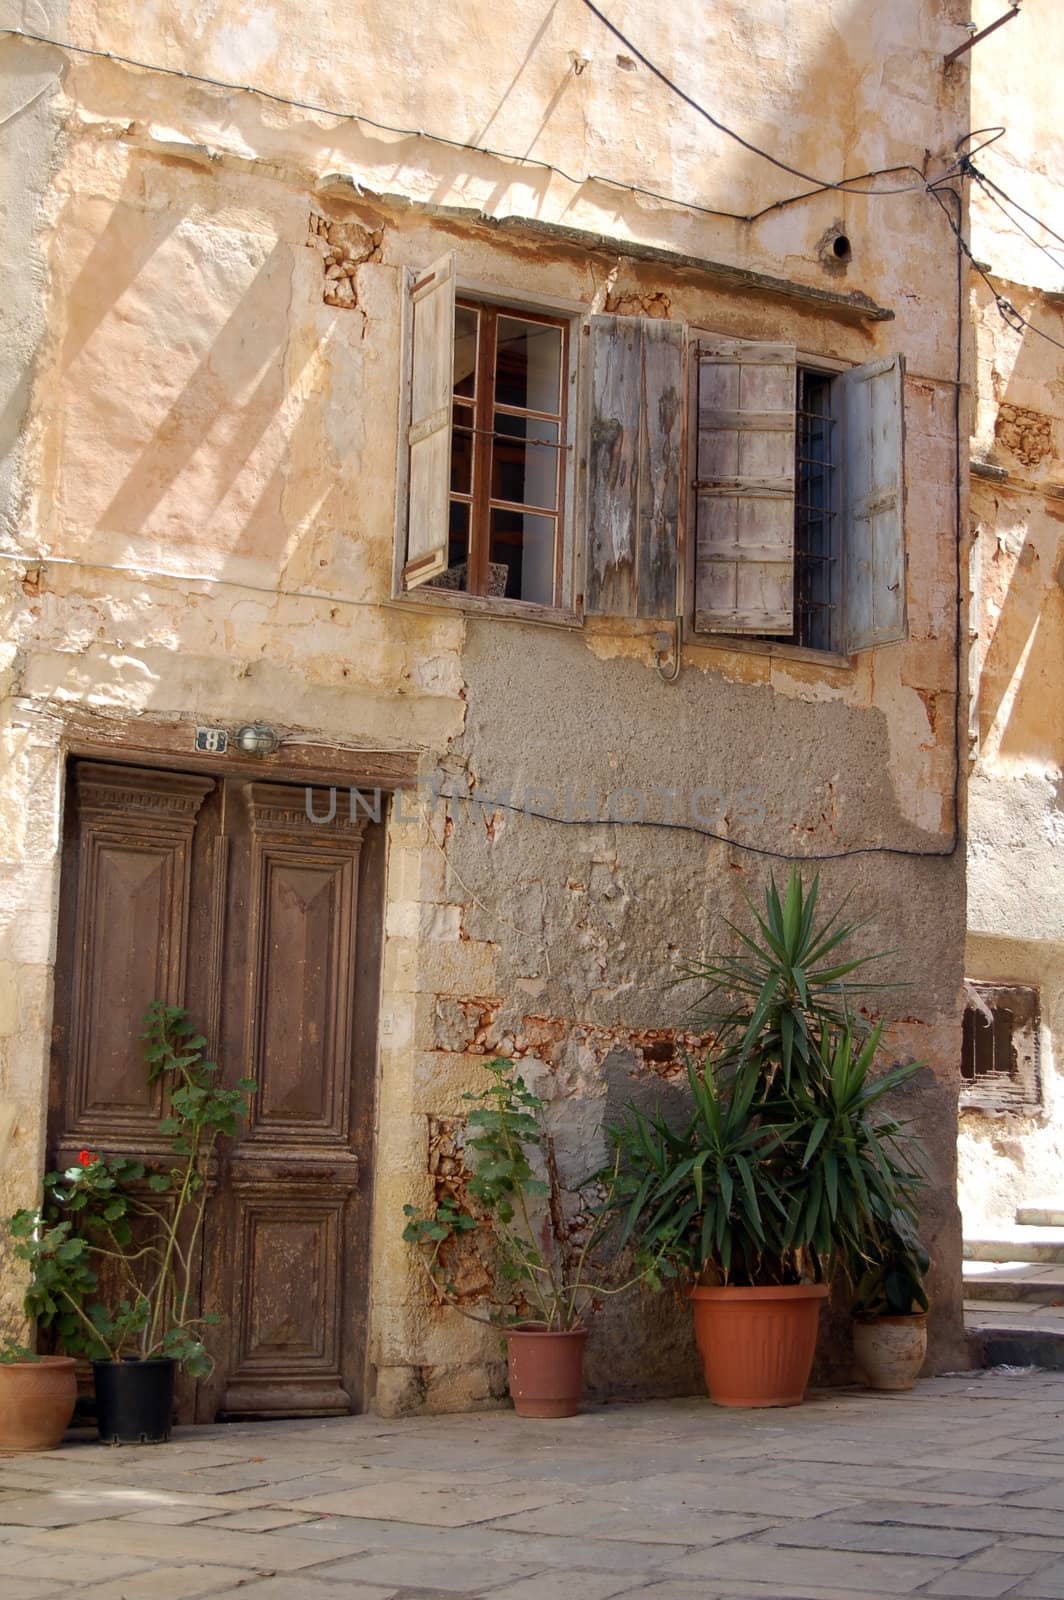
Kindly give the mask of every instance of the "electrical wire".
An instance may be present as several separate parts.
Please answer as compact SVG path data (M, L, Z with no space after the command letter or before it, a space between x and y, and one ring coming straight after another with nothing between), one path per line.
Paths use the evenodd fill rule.
M1033 233L1014 217L992 191L992 187L977 170L969 164L969 174L983 191L985 198L991 202L1013 227L1033 245L1044 253L1057 268L1064 270L1064 263L1060 258L1060 253L1047 246L1035 237ZM1043 227L1047 226L1039 223Z
M1064 270L1064 263L1060 258L1060 254L1037 239L1033 233L1008 212L1006 208L984 184L978 183L985 197L1003 215L1013 228L1026 238L1032 245L1044 253L1057 269ZM972 176L979 182L974 172Z
M975 168L969 155L966 168L982 184L991 188L1012 206L1022 213L1060 243L1064 246L1064 237L1017 201L999 185L985 174ZM986 148L985 144L978 149Z
M924 179L920 169L908 164L876 169L860 174L842 184L823 183L796 173L815 187L771 202L753 213L742 213L712 207L594 172L579 178L543 158L509 152L443 135L381 122L357 111L343 110L279 94L267 89L145 61L111 51L81 45L17 27L0 27L0 36L14 37L81 55L230 92L247 94L284 106L345 121L357 122L378 131L406 138L419 138L454 149L472 152L550 172L577 188L591 182L702 215L751 225L768 214L830 190L840 189L855 196L873 197L920 192L927 181L909 187L875 190L846 187L907 170ZM960 169L959 161L935 181L943 181ZM765 156L788 172L796 170Z
M636 46L632 40L595 5L593 0L582 0L583 4L614 37L655 77L690 108L714 127L748 151L788 174L815 186L815 192L834 191L866 194L871 191L853 189L849 186L861 180L853 179L837 182L821 179L784 162L745 138L710 112L671 78ZM926 174L911 164L881 170L887 172L910 171L922 181L915 185L870 192L880 195L919 193L926 187Z
M976 259L959 226L955 221L942 201L936 186L928 185L928 191L940 206L957 241L959 248L991 292L1000 315L1013 330L1019 332L1026 330L1064 351L1064 342L1029 321L995 285L990 270ZM956 194L947 184L944 192Z

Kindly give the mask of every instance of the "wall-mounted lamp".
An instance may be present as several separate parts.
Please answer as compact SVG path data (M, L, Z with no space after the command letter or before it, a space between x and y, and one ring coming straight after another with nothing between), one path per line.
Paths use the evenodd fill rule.
M259 723L240 727L234 737L234 743L241 752L249 755L264 756L274 753L280 745L280 735L269 725Z
M572 50L568 53L574 75L578 76L582 75L590 63L591 58L586 52L580 51Z

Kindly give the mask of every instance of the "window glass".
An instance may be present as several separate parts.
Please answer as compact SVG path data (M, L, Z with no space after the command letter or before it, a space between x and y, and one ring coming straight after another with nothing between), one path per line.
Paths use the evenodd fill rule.
M497 404L517 407L558 415L560 410L562 337L559 327L499 315L497 327L495 399Z
M536 418L496 412L493 446L491 495L493 500L554 511L558 504L559 424Z
M545 605L553 604L555 558L556 518L493 508L491 516L490 561L493 568L505 569L505 597Z
M470 398L475 396L479 314L475 309L459 305L455 311L454 352L454 379L453 386L455 395Z

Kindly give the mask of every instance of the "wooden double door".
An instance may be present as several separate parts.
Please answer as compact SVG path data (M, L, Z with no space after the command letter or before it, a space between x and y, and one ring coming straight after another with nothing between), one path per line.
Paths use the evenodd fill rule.
M362 1409L374 1116L374 1072L383 886L383 828L379 822L349 816L345 796L296 784L80 760L69 770L62 874L49 1137L51 1161L68 1166L82 1149L159 1159L168 1149L155 1126L166 1111L159 1091L147 1087L140 1037L144 1012L155 998L187 1008L228 1085L245 1076L257 1082L249 1118L235 1139L220 1141L206 1212L200 1307L222 1319L206 1336L216 1363L211 1378L180 1386L179 1420L342 1413Z

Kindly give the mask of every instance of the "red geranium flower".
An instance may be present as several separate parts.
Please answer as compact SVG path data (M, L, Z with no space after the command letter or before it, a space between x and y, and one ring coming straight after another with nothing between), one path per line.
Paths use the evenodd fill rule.
M86 1149L82 1149L78 1155L78 1161L81 1166L86 1167L92 1164L97 1159L94 1155Z

